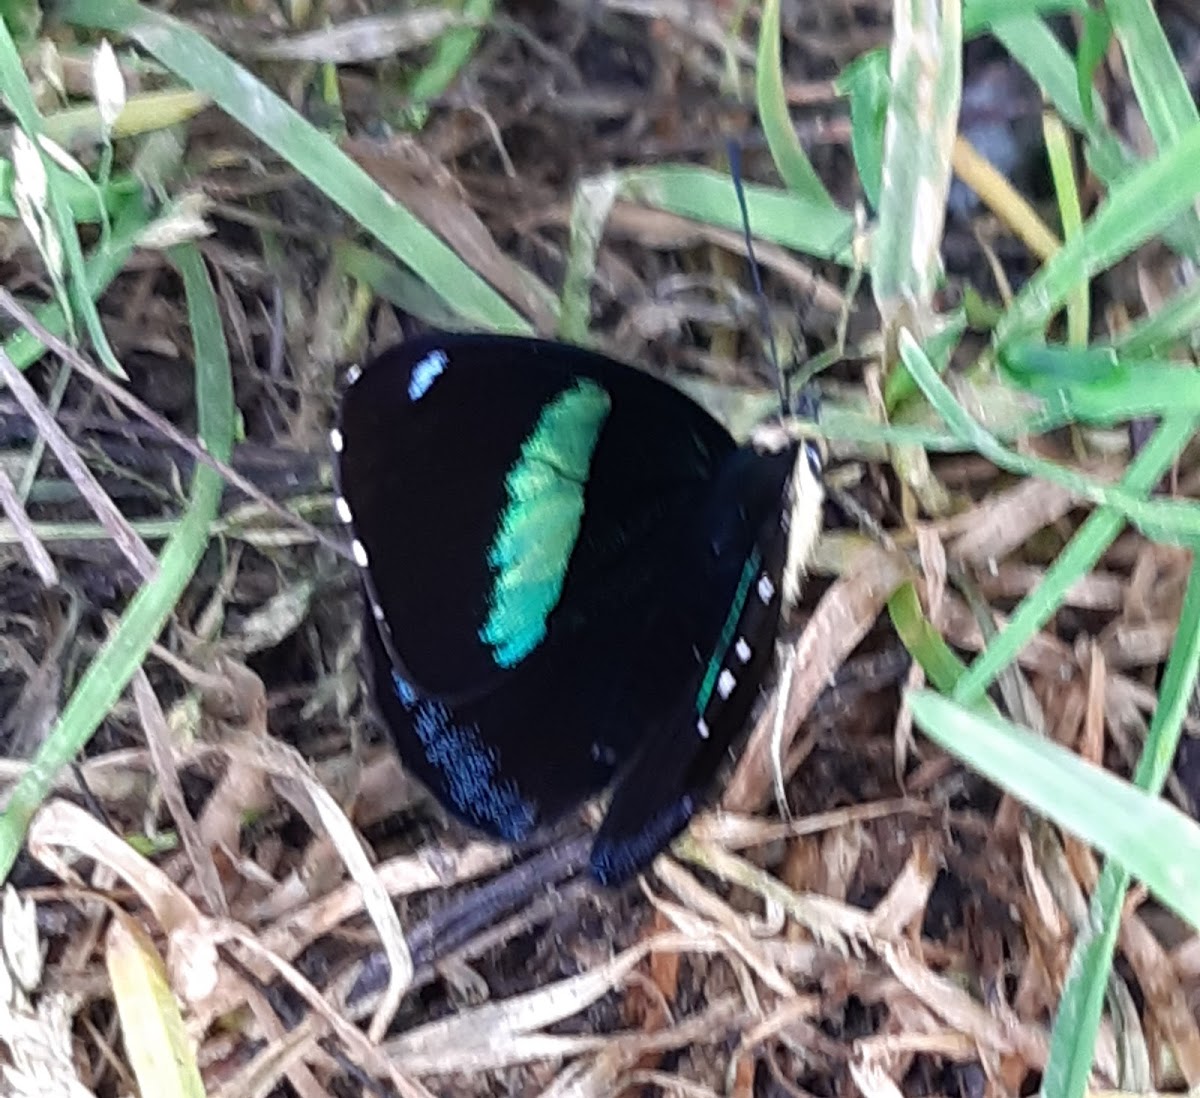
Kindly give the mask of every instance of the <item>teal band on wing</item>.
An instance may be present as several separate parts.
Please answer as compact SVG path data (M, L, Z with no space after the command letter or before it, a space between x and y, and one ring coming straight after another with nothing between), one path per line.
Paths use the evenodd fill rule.
M699 716L703 716L715 685L725 656L734 638L734 634L752 582L761 567L761 555L756 547L747 559L725 621L710 659L697 696L696 711Z
M591 380L581 379L546 405L505 480L508 499L487 557L494 574L486 621L478 637L492 648L496 664L510 668L526 657L545 637L548 616L558 602L583 515L585 490L595 446L611 405L607 392Z

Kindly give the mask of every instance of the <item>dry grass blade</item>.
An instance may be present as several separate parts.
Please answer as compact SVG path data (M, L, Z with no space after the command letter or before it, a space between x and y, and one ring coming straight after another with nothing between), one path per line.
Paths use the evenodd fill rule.
M1009 182L1006 177L991 164L964 137L960 136L955 141L953 152L953 165L956 173L1039 258L1048 260L1061 246L1061 241L1054 235L1032 207Z
M6 471L0 468L0 509L11 522L32 566L45 586L50 587L57 586L59 581L58 572L51 557L34 530L16 489Z
M277 502L226 463L213 457L197 441L182 433L167 419L152 409L104 372L97 369L81 354L45 327L6 290L0 286L0 308L75 370L109 395L118 403L152 426L197 462L218 472L228 484L235 486L268 511L288 524L299 528L315 542L323 545L347 560L353 560L349 549ZM0 352L0 375L3 375L4 363L18 375L19 380L28 386L23 377ZM125 520L117 513L123 525Z
M902 1098L902 1092L888 1072L890 1065L886 1056L872 1055L864 1049L849 1065L851 1075L861 1092L864 1098Z
M1059 520L1078 502L1065 488L1046 481L1030 478L1008 489L993 492L984 500L956 518L956 526L963 530L949 546L950 556L963 565L972 564L986 567L1006 557L1026 543L1033 534Z
M663 875L674 890L685 897L691 906L687 907L671 903L660 897L651 897L657 910L674 928L698 942L713 940L723 945L726 959L735 966L739 960L766 989L783 998L791 998L797 994L796 990L770 960L761 954L754 936L746 925L729 910L720 911L715 895L703 899L698 883L688 884L687 875L677 868L670 869L670 859L661 859Z
M58 850L70 848L92 859L115 874L136 892L168 937L167 962L172 984L186 1002L195 1002L210 994L218 984L217 945L224 935L216 921L200 913L189 896L163 872L81 808L60 799L47 802L34 817L28 836L29 852L63 880L72 881L74 874Z
M453 27L464 24L463 17L451 11L438 9L421 9L395 15L349 19L334 26L286 38L241 44L238 50L242 55L285 60L303 60L330 63L358 62L389 57L402 52L415 50L436 40Z
M358 1061L361 1067L391 1081L398 1091L407 1098L429 1098L427 1090L402 1074L399 1069L373 1042L329 1004L321 992L294 967L275 954L265 950L254 935L237 926L229 926L227 930L227 940L238 943L247 953L251 960L267 966L279 974L288 984L329 1027Z
M748 861L711 845L698 843L690 834L675 843L673 851L723 878L780 907L789 918L812 934L817 941L842 953L872 940L874 932L870 917L861 910L821 895L810 893L801 895Z
M412 961L400 922L387 891L367 856L361 840L341 808L315 776L306 762L294 749L268 738L261 738L244 748L231 748L231 757L240 764L268 770L283 795L313 822L314 830L328 835L361 891L364 904L378 932L390 965L388 990L378 1006L370 1028L371 1040L376 1043L389 1025L412 978Z
M725 810L707 813L697 817L691 828L692 834L699 840L733 850L764 846L789 837L800 837L832 830L850 824L902 815L927 816L937 811L924 802L913 798L907 798L855 805L822 813L814 813L783 822L756 816L739 815Z
M374 867L373 872L390 896L401 896L449 888L493 873L511 860L511 852L494 843L477 842L452 850L433 848L393 858ZM364 910L363 893L357 882L349 882L315 901L287 913L264 932L264 943L274 950L296 952Z
M39 432L113 541L145 580L153 579L158 573L157 559L130 525L83 461L74 445L44 406L29 382L4 351L0 349L0 378L7 386Z
M629 1076L627 1070L649 1053L660 1053L716 1041L728 1031L748 1024L750 1013L734 996L712 1002L706 1010L686 1020L649 1034L625 1034L608 1038L592 1062L581 1070L573 1064L542 1092L541 1098L604 1098L637 1081L637 1075ZM688 1095L710 1093L677 1079L669 1081L672 1089Z
M229 908L212 855L211 849L200 837L193 817L188 809L170 741L170 734L165 717L144 670L138 669L132 680L132 690L145 733L147 745L162 795L190 860L198 885L212 915L228 916Z
M480 1071L542 1057L574 1054L603 1046L608 1038L558 1038L532 1032L576 1014L623 982L652 950L695 948L694 938L671 934L637 944L590 971L522 995L469 1010L440 1021L429 1023L389 1040L384 1047L389 1055L411 1072L450 1071Z
M200 914L185 893L159 870L84 811L63 801L51 801L39 811L29 832L29 851L63 879L71 879L71 871L57 853L59 846L75 849L115 872L135 890L167 933L167 956L171 982L188 1004L208 997L218 986L217 944L235 942L247 951L253 960L280 974L302 997L369 1070L392 1079L402 1093L409 1095L423 1094L422 1089L402 1077L367 1038L332 1008L312 984L283 959L263 948L255 936L234 922L210 919Z

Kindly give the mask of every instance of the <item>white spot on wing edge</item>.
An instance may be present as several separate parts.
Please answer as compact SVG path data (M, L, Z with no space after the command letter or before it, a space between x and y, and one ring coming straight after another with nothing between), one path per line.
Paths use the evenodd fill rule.
M335 453L341 453L344 448L344 438L341 432L338 428L332 428L329 433L329 440L331 447Z
M727 668L723 670L718 678L716 686L718 694L723 700L728 698L736 685L737 680L734 674Z
M361 568L366 568L368 565L368 555L361 541L354 539L351 544L351 548L352 554L357 565Z
M341 496L336 496L334 502L334 509L338 517L343 523L348 524L352 521L352 515L350 507L345 498Z
M346 374L346 380L348 385L354 385L361 377L363 372L359 365L356 364L349 367Z
M744 664L748 662L752 655L752 651L751 647L744 637L738 637L735 646L735 653L739 661Z
M757 592L761 601L765 604L769 603L775 592L775 587L769 576L765 573L761 575L757 585Z
M708 739L710 734L709 727L704 719L700 718L697 722L697 732L701 739Z

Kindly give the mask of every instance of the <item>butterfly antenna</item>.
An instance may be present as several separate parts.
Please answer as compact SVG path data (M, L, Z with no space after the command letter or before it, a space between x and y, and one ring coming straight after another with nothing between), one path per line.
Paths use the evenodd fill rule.
M775 336L754 247L741 167L741 147L735 140L730 139L727 144L731 176L741 215L743 234L748 261L760 315L760 322L767 338L771 362L774 370L781 404L781 414L786 417L791 412L787 378L780 364Z

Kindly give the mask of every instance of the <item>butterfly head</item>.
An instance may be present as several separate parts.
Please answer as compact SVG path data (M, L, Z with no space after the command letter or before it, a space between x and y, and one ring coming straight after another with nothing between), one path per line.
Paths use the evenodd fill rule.
M798 600L803 579L822 527L824 489L822 480L823 450L819 440L805 437L797 430L799 420L816 421L819 413L819 396L815 387L807 386L788 400L790 415L771 419L761 424L752 432L751 442L762 453L778 453L786 449L794 452L794 460L785 495L783 521L788 540L786 561L783 574L783 591L785 611L795 605Z

